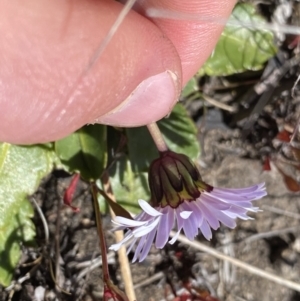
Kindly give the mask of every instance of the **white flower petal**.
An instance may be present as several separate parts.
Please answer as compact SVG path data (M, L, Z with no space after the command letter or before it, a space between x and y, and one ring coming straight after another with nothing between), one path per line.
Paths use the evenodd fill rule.
M181 218L186 219L188 219L193 212L191 211L183 211L179 213L181 217Z
M180 228L169 242L170 245L171 243L171 245L175 243L178 238L179 235L181 231L181 230Z
M130 231L128 232L127 232L125 236L122 241L121 241L118 243L114 244L109 247L110 250L118 251L122 245L123 245L129 240L133 237L132 232Z
M145 225L148 222L146 221L140 221L128 219L120 216L116 216L115 219L115 224L117 224L121 226L133 227Z
M160 218L155 218L153 222L147 225L137 228L132 231L134 237L141 237L147 234L153 230L153 229L157 227L160 220Z
M140 206L145 212L151 216L156 217L162 215L162 213L153 208L149 203L141 199L139 200L138 201Z

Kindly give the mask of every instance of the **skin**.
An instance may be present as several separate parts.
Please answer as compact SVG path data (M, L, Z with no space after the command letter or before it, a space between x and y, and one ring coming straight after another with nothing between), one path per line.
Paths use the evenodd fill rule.
M0 141L22 144L41 143L59 139L71 133L85 124L97 122L117 126L141 126L158 120L168 114L178 99L181 90L185 83L195 74L211 53L222 31L222 26L215 23L161 19L150 19L145 16L149 8L156 7L169 10L223 19L229 16L236 1L229 0L139 0L132 11L128 14L115 35L98 59L88 68L89 62L123 7L120 3L110 0L2 0L0 4L0 34L1 38L0 55Z

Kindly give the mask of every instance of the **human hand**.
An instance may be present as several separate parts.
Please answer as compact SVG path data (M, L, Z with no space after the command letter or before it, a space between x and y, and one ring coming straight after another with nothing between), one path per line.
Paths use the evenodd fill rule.
M168 114L178 99L182 87L204 62L212 51L222 30L222 26L214 23L161 19L149 20L143 16L151 6L176 11L223 19L229 16L234 5L235 0L139 0L135 8L138 12L131 11L99 58L88 72L83 73L95 51L122 9L121 4L111 0L25 0L7 0L0 2L0 34L1 38L0 55L0 141L25 144L46 142L60 139L86 124L96 122L118 126L138 126L153 122Z

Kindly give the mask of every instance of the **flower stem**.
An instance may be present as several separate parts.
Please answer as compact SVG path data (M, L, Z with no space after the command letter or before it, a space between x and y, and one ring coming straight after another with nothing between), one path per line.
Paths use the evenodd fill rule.
M98 200L97 195L98 190L96 185L95 183L91 183L91 187L94 207L96 218L97 229L98 233L101 252L102 260L103 281L104 283L104 297L103 299L107 298L107 295L110 296L112 295L114 300L127 301L129 301L126 295L116 286L115 286L110 278L109 273L107 257L107 250L106 246L104 233Z
M102 258L102 262L104 282L107 282L104 280L109 279L109 274L107 258L107 252L104 234L100 212L100 210L97 197L97 188L95 184L91 182L91 187L93 199L94 208L95 212L97 229L98 230L99 240Z
M168 151L168 147L157 124L158 123L150 123L152 124L148 124L147 127L154 141L159 152L163 152Z

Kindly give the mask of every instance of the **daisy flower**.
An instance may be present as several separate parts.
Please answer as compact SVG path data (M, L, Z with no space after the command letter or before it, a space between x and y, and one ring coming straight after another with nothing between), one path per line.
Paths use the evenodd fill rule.
M252 218L246 215L248 211L254 212L258 212L259 208L253 206L252 201L262 198L266 195L265 184L263 183L245 188L235 189L216 188L209 185L202 181L198 170L187 156L168 151L161 154L161 157L153 162L150 167L149 178L149 184L151 192L151 200L150 204L143 200L139 200L139 205L143 211L133 219L117 216L113 222L118 226L115 230L128 229L122 241L111 246L110 249L117 251L124 244L129 243L128 253L136 246L133 261L137 261L141 262L145 259L153 243L154 243L156 248L163 248L168 241L171 245L176 241L180 232L183 231L187 238L192 240L201 232L208 241L212 238L212 229L217 230L221 223L230 228L236 227L236 217L245 220ZM175 228L177 231L176 235L169 241L169 237L170 231Z

